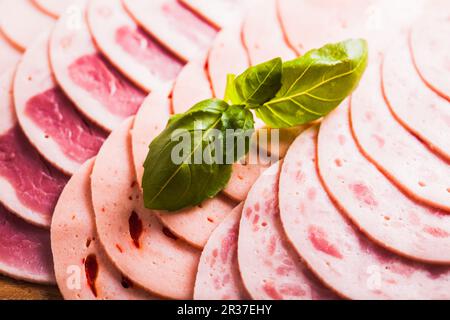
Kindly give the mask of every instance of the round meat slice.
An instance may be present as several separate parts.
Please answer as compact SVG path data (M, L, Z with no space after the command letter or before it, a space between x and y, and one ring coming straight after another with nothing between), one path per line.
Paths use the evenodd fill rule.
M154 213L144 208L142 196L136 179L131 152L130 131L133 119L129 119L111 134L100 151L95 164L91 178L92 196L98 235L101 243L116 267L134 283L156 295L164 298L183 299L192 299L196 274L200 253L177 238L159 222Z
M54 24L54 19L38 10L30 0L15 0L13 1L4 1L1 3L0 14L1 28L7 38L19 49L24 51L33 41L37 34L50 30Z
M66 9L70 10L70 4L74 1L72 0L32 0L37 7L45 13L55 18L57 18L61 15L63 14Z
M106 136L106 132L87 122L55 82L49 65L48 52L49 35L47 33L38 38L29 48L26 52L18 67L14 85L14 95L16 112L21 126L30 141L49 162L67 174L73 174L82 163L96 155Z
M409 198L396 187L370 162L362 154L352 136L349 117L349 105L345 103L325 119L320 129L318 149L318 162L319 172L327 191L331 197L345 213L358 227L362 231L378 244L398 254L417 260L436 264L448 264L450 260L450 216L447 212L439 211L420 205ZM402 159L398 156L396 163ZM370 71L366 76L370 78ZM395 138L392 134L389 138Z
M154 0L150 1L140 0L123 0L124 5L131 15L147 32L151 34L181 59L187 62L194 59L197 59L206 54L216 35L216 30L176 0Z
M407 42L400 41L385 55L382 72L383 91L385 99L390 109L398 121L408 130L422 139L430 148L441 156L450 161L450 140L448 136L450 132L450 103L425 86L421 80L415 69L408 46Z
M250 59L252 65L256 65L268 61L277 57L281 57L285 61L294 59L297 55L287 44L281 27L277 12L277 0L266 0L258 3L258 9L250 11L244 22L243 29L243 37ZM297 33L302 32L298 30L306 30L304 29L298 29Z
M59 200L52 220L51 239L53 256L55 263L55 270L58 286L64 298L70 300L122 300L151 299L150 295L140 289L135 287L131 281L117 270L106 255L98 239L96 231L91 196L90 177L95 160L90 160L80 168L78 172L71 179L64 190Z
M243 281L245 287L254 300L288 300L331 299L335 296L325 288L312 274L288 242L281 224L278 205L278 188L280 163L276 163L263 174L254 185L245 203L240 224L238 246L238 260Z
M317 128L313 128L300 136L291 147L284 162L280 180L280 208L283 225L289 239L305 261L319 278L346 298L367 300L384 299L408 300L413 299L449 299L450 271L449 267L440 267L416 263L399 257L376 245L367 238L340 213L326 193L316 169L316 148ZM341 162L342 166L348 166L352 171L352 163ZM359 174L353 171L353 175Z
M71 10L63 14L57 23L52 33L50 47L50 59L53 71L60 86L85 116L106 130L111 131L128 117L135 114L145 98L146 93L136 87L113 67L97 50L91 37L85 17L86 0L77 0L71 6Z
M139 87L148 92L153 90L161 86L171 86L182 67L182 63L158 43L155 39L151 37L141 29L127 13L122 5L121 0L95 0L90 2L88 9L88 21L91 32L95 42L104 55L109 59L109 61Z
M0 53L1 51L0 58L0 74L2 74L12 67L13 66L18 62L21 56L21 52L14 47L4 35L0 28Z
M383 98L381 87L380 71L375 64L365 72L365 78L351 100L351 123L355 138L364 155L377 166L379 170L386 174L397 186L413 198L426 204L443 210L450 211L450 164L433 153L421 142L396 121ZM450 132L450 127L448 123L443 134ZM412 108L408 105L408 112L412 112ZM394 93L399 94L401 89L397 89ZM395 83L396 88L402 85ZM413 88L414 92L421 89Z
M243 203L233 210L227 218L218 226L209 239L203 251L198 269L194 294L194 300L247 300L249 297L244 287L240 276L237 258L237 250L239 226L243 205Z

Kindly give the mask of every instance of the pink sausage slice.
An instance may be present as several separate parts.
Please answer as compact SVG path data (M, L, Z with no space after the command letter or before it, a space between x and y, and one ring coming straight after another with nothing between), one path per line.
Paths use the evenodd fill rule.
M366 72L364 81L351 100L351 123L355 138L364 155L371 161L401 189L413 198L431 206L450 211L450 165L434 154L423 144L398 123L390 112L382 96L380 70L376 64ZM449 124L443 134L449 132ZM397 89L394 93L399 94L401 89ZM395 87L401 87L396 82ZM412 88L416 92L420 89ZM408 112L412 112L408 105Z
M57 81L68 96L85 116L106 130L111 131L128 117L135 114L144 100L146 95L143 91L136 87L114 68L97 50L91 37L85 16L86 0L77 0L71 6L71 10L62 15L58 21L52 33L50 47L50 57L51 65Z
M311 273L288 242L281 225L278 204L278 187L280 164L279 162L266 171L253 186L245 203L240 224L238 246L238 258L241 274L245 287L253 299L260 300L284 300L329 299L335 297L332 293L325 289Z
M139 27L123 8L121 0L95 0L90 2L88 9L88 21L91 32L95 42L104 55L109 59L109 61L139 87L148 92L153 90L161 86L171 86L182 67L182 63Z
M344 217L333 204L322 185L316 169L316 148L317 128L313 128L300 136L291 147L285 160L280 179L280 210L284 228L290 241L315 274L336 291L347 298L368 300L377 299L449 299L450 268L419 264L399 257L374 244Z
M95 160L90 160L73 176L62 193L55 211L52 222L51 234L52 250L55 263L55 270L58 286L65 299L72 300L120 300L151 299L151 296L135 286L129 279L118 271L106 255L99 242L96 230L91 198L90 177Z
M244 300L248 299L248 294L243 286L239 271L237 256L237 247L239 227L239 223L242 213L243 203L233 210L227 218L218 226L209 239L203 251L198 269L194 294L194 300Z
M386 54L384 58L382 78L384 96L387 103L397 120L408 130L419 137L434 151L449 161L450 161L450 140L448 136L450 132L450 107L449 102L441 97L424 85L415 69L408 46L406 41L402 41L396 45Z
M87 122L58 86L54 80L48 60L48 33L38 38L26 52L18 67L14 85L14 93L16 112L21 126L30 141L47 160L67 174L72 174L88 159L96 155L106 136L106 132Z
M166 228L159 221L154 214L144 208L141 193L136 179L131 152L131 145L130 132L133 120L129 119L110 135L102 148L97 158L91 178L92 194L97 230L100 241L115 266L134 283L155 295L165 298L180 299L192 299L197 267L200 256L200 252L178 239Z
M14 47L5 36L1 30L0 31L0 53L1 51L0 58L0 74L2 74L15 65L19 60L21 56L21 52Z
M371 163L367 160L359 150L352 136L350 125L348 104L344 104L324 120L319 134L318 155L319 172L329 195L355 224L362 231L378 244L398 254L417 260L431 263L446 264L450 263L450 215L446 212L436 210L418 204L407 197L396 187ZM362 85L365 86L370 78L369 70ZM402 161L399 156L395 161ZM390 120L386 117L385 122Z
M181 59L186 62L203 56L209 48L216 34L216 30L185 7L176 0L154 0L150 1L144 0L123 0L124 5L131 15L145 30L151 34Z
M41 10L52 17L57 18L64 13L65 9L71 10L70 9L70 4L74 1L72 0L32 0L35 5Z

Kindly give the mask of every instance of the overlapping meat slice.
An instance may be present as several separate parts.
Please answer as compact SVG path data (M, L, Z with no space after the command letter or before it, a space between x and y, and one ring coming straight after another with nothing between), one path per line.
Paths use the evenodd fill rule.
M413 198L429 205L449 211L450 207L450 165L432 152L414 136L410 133L395 120L382 96L380 69L378 65L374 64L366 71L364 80L351 99L351 124L355 138L364 155L371 161L401 189ZM448 133L450 125L447 125L442 134ZM392 93L399 94L400 88ZM411 89L417 93L420 88ZM401 87L400 83L395 83L396 87ZM408 104L408 112L411 112L411 108Z
M435 210L430 207L423 206L410 199L396 187L370 162L362 154L352 136L349 115L349 107L346 102L324 120L319 134L318 159L319 172L325 187L330 196L354 223L373 240L380 245L403 256L426 262L448 264L450 260L450 241L450 215L446 212ZM368 71L362 85L365 86L370 77L370 71ZM403 160L400 156L391 161L398 163ZM389 139L396 138L390 134ZM390 121L387 117L384 122ZM374 94L372 88L370 95Z
M390 109L398 121L408 130L421 139L434 151L443 157L450 161L450 140L448 136L450 131L450 106L448 101L441 97L424 85L415 69L409 49L406 41L398 41L384 57L382 69L382 80L384 97Z
M21 56L21 52L14 47L4 35L0 28L0 74L2 74L12 67L13 66L18 62Z
M198 58L205 54L209 48L216 34L216 30L211 26L181 4L176 0L154 0L150 1L142 0L122 0L126 8L134 18L145 30L151 34L181 59L188 61Z
M397 256L374 244L344 217L334 205L323 187L316 169L316 148L317 128L313 128L300 136L291 147L284 162L280 180L280 204L281 218L288 237L298 252L318 277L343 296L353 299L449 299L450 273L449 268L415 263ZM351 170L354 163L342 161L341 164ZM391 201L395 203L396 199L386 198L381 201ZM360 173L353 171L353 176ZM391 230L393 237L396 230ZM334 187L345 188L344 185ZM409 221L404 223L415 223Z
M33 4L31 0L15 0L13 1L2 1L0 8L0 14L1 28L7 38L20 50L25 50L34 40L37 34L50 30L54 24L54 19L53 19L40 11Z
M131 152L131 142L130 131L133 119L129 119L111 134L100 151L95 164L91 178L92 196L98 235L100 240L108 255L119 270L138 286L142 287L154 294L165 298L184 299L192 299L196 272L200 256L200 252L178 239L160 223L154 213L144 208L141 193L135 174Z
M151 296L135 286L127 277L119 272L106 255L99 241L96 230L91 197L90 175L95 161L89 159L71 179L65 188L60 198L52 220L51 237L52 249L55 266L56 279L60 290L65 299L74 300L122 300L151 299Z
M109 61L138 86L146 91L151 91L163 85L170 86L182 68L182 63L139 27L127 13L122 5L121 0L97 0L89 2L88 11L88 21L91 32L95 42L104 55Z
M245 203L240 224L238 246L238 259L240 270L244 285L252 298L258 300L335 299L334 294L327 290L312 274L288 242L282 227L278 203L278 188L280 163L276 163L265 172L261 176L253 186Z
M196 279L196 283L194 293L194 299L199 300L244 300L249 298L248 294L243 286L239 271L237 256L237 247L239 227L243 206L242 203L232 211L216 229L212 234L207 243L203 251L200 261Z
M0 202L15 214L28 222L43 227L49 228L54 208L67 179L63 174L48 164L30 144L20 128L15 115L12 93L14 70L12 69L0 77L0 108L1 112L0 123Z
M74 1L72 0L30 0L33 1L36 6L45 13L55 18L57 18L64 13L64 12L67 8L70 12L70 4Z
M46 159L55 166L68 174L72 174L88 159L96 155L106 136L105 132L86 121L56 83L51 72L48 57L48 33L40 37L29 47L19 65L15 79L14 88L14 96L16 112L21 126L29 140Z
M58 21L52 33L50 45L50 59L53 71L60 86L83 114L88 118L103 128L110 131L128 117L135 114L142 103L146 94L134 85L114 68L97 50L93 43L85 17L86 0L77 0L71 6L71 11L64 14Z

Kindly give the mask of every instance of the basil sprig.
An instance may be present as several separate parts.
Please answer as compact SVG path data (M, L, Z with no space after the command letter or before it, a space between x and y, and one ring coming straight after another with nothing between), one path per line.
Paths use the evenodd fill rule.
M327 45L320 49L310 51L302 57L284 63L278 58L250 68L240 76L229 75L226 92L225 100L213 99L200 102L185 113L173 116L164 131L151 143L148 156L144 166L143 188L145 206L149 209L171 212L197 205L210 198L214 197L226 187L231 176L233 163L238 161L248 153L250 146L250 137L254 130L254 118L252 110L271 128L288 128L308 123L326 116L351 94L358 85L368 63L368 50L366 41L358 39ZM188 152L180 152L180 142L183 138L188 140ZM245 138L245 149L237 148L236 140ZM179 153L183 156L175 163L174 156Z

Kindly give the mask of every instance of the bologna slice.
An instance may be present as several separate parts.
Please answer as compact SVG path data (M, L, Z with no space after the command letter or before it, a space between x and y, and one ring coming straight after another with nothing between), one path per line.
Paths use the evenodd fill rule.
M14 70L12 69L0 78L0 109L2 115L0 119L0 202L15 214L28 222L44 228L49 228L53 211L59 196L67 181L65 176L46 162L30 144L21 129L15 115L12 93Z
M449 161L450 161L450 141L449 137L450 129L450 107L449 102L441 97L424 85L414 67L406 41L400 42L385 55L383 64L382 75L383 89L385 100L398 121L408 130L419 137L434 151Z
M85 16L85 10L86 0L77 0L71 7L71 11L64 13L57 23L52 33L50 48L50 58L53 71L60 86L83 114L92 121L108 131L112 130L128 117L135 114L145 98L146 94L135 86L112 66L97 50L91 37Z
M12 1L3 1L1 5L1 29L9 40L20 50L25 50L34 40L37 34L50 30L54 24L54 19L53 19L40 11L33 4L31 0L16 0Z
M151 34L181 59L187 61L198 58L205 54L209 48L216 35L216 30L192 12L182 5L176 0L154 0L150 1L144 0L123 0L124 5L130 13L135 19L147 32Z
M52 249L55 266L56 279L60 290L65 299L76 300L122 300L151 299L150 295L140 289L135 287L133 283L117 270L107 256L99 242L95 226L94 215L91 198L90 177L95 160L90 160L72 177L61 195L52 220L51 237Z
M446 212L436 210L420 205L409 198L396 187L369 161L362 154L352 136L349 115L349 105L345 103L326 118L322 124L319 135L318 154L318 162L319 172L325 187L330 196L353 222L367 235L375 242L393 252L419 261L442 264L448 264L450 260L450 215ZM398 163L401 159L392 160Z
M14 93L16 112L21 126L30 141L49 162L67 174L72 174L88 159L96 155L102 144L106 135L102 130L87 122L55 82L50 67L48 57L48 33L41 36L29 47L19 65L15 79L14 88Z
M4 35L0 28L0 74L2 74L12 67L13 66L18 62L21 56L21 52L14 47Z
M243 205L241 204L233 210L227 218L218 226L209 239L207 244L204 249L201 257L197 274L194 296L194 300L244 300L248 299L248 295L244 287L240 276L237 258L237 249L239 226Z
M55 18L57 18L64 13L64 12L67 8L70 12L70 4L74 1L72 0L30 0L33 1L36 6L45 13Z
M318 277L335 290L347 298L354 299L449 299L450 271L448 267L441 267L416 263L399 257L374 244L344 217L334 205L324 189L316 169L316 148L317 128L313 128L300 136L291 147L284 162L280 180L280 204L281 218L288 237L298 252Z
M95 0L90 2L88 9L88 21L91 32L95 42L103 53L110 61L113 65L117 68L139 87L148 92L165 85L171 85L182 68L182 63L158 43L155 39L151 37L141 29L127 13L122 5L121 0Z
M364 155L371 161L401 189L413 198L432 206L450 211L450 165L432 152L414 136L402 127L400 123L395 120L382 96L380 71L378 67L374 65L366 71L365 78L351 100L351 123L355 138ZM443 134L450 132L448 124ZM399 94L401 89L397 89L394 93ZM413 111L408 105L408 113ZM395 83L396 88L402 85ZM418 88L413 88L417 94Z
M200 252L178 239L159 222L154 213L144 208L142 196L136 179L131 152L130 131L133 119L129 119L111 134L100 151L95 164L91 178L92 196L98 235L100 240L108 255L117 268L134 283L156 295L164 298L183 299L192 299L196 273Z
M292 49L286 43L277 12L277 0L266 0L258 3L258 10L251 10L244 21L243 30L243 37L252 65L256 65L272 59L276 57L280 57L285 61L293 59L297 56ZM301 33L300 28L296 33ZM298 16L296 20L300 20Z
M277 163L266 171L253 186L245 203L240 224L238 246L238 258L241 274L245 287L253 299L260 300L276 300L331 299L334 295L321 285L308 269L288 242L281 225L280 214L278 206L278 187L280 163Z

